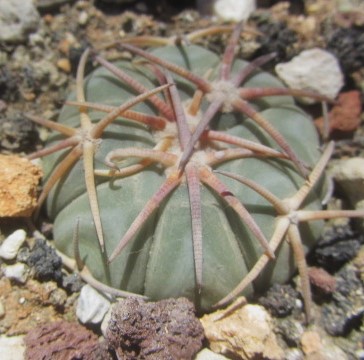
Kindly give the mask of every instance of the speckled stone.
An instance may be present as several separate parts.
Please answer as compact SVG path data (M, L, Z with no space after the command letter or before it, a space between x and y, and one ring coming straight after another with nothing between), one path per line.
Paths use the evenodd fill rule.
M40 18L32 0L0 0L0 41L9 42L20 42L26 40L28 33L37 29Z

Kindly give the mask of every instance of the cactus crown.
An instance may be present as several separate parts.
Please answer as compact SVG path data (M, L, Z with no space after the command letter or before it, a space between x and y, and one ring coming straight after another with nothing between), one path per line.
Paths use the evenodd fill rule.
M120 44L122 48L139 56L138 62L113 64L87 49L79 62L75 93L66 104L58 123L30 115L32 120L63 135L64 139L55 134L46 148L29 156L33 158L48 155L46 164L48 176L39 199L38 210L47 197L48 212L55 220L55 236L58 249L74 258L81 276L99 289L123 296L139 294L152 299L173 296L188 296L203 310L225 304L243 291L247 293L266 288L271 282L287 280L294 270L292 253L302 279L302 291L309 318L311 298L304 253L318 235L320 224L300 226L308 221L343 216L364 216L356 211L324 211L319 208L323 185L319 181L334 146L330 143L320 157L317 136L309 118L295 106L291 96L308 96L325 101L325 97L303 91L287 89L272 76L256 70L271 59L273 55L265 55L249 63L236 59L234 53L243 27L239 23L232 33L221 63L216 55L198 46L167 46L148 52L129 44ZM91 53L93 59L102 66L88 78L84 78L85 64ZM72 260L63 254L64 263L72 265ZM73 231L74 246L70 240Z

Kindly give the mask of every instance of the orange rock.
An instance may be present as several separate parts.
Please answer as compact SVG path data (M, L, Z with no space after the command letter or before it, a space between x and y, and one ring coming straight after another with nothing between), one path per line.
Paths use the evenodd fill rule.
M322 348L322 344L320 336L317 332L313 331L307 331L302 335L301 342L302 349L305 355L311 355L319 352Z
M67 73L70 73L71 69L71 65L70 61L66 58L62 58L57 61L57 67L63 71Z
M0 155L0 217L23 217L30 216L36 205L37 201L37 188L39 181L43 174L41 169L37 166L33 165L29 160L13 155Z
M329 113L329 134L335 131L346 132L353 132L359 127L360 123L361 106L360 93L359 91L350 91L345 93L341 93L338 98L337 102ZM321 134L323 133L324 123L323 116L314 121Z

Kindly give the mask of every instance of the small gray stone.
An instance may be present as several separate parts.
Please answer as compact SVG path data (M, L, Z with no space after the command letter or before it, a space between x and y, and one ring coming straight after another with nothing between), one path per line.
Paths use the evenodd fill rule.
M85 285L82 289L79 297L77 307L76 314L81 323L85 324L87 323L98 324L102 321L110 306L110 302L103 296L93 288L89 285Z
M11 260L15 258L20 248L24 242L26 238L26 233L23 229L19 229L14 232L6 238L3 242L0 247L0 257L6 260Z
M34 5L32 0L0 0L0 41L9 42L21 42L26 40L28 33L36 30L40 19L39 15Z
M336 57L327 51L317 48L303 51L297 56L293 58L290 62L277 64L275 70L279 77L291 88L295 89L308 90L328 97L334 99L338 94L344 83L343 75ZM318 102L312 99L304 98L304 101L308 103Z
M13 265L6 266L3 270L5 277L6 277L22 284L26 283L28 275L28 268L25 264L21 263L17 263Z
M277 331L289 347L295 347L299 346L301 337L304 331L304 329L301 323L293 319L287 318L289 319L284 319L280 321L279 321L276 332Z
M302 352L298 349L290 349L292 350L287 350L285 354L285 360L304 360L304 356Z

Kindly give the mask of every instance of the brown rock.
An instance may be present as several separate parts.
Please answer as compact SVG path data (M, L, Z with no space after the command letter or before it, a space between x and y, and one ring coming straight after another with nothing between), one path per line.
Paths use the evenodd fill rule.
M78 324L65 321L56 322L43 324L29 331L23 341L26 345L25 360L72 360L76 359L83 360L106 360L111 359L106 347L99 343L98 338L93 332Z
M25 217L30 216L36 205L37 201L37 186L42 175L42 171L39 167L32 164L29 160L13 155L0 155L0 217Z
M190 360L201 349L204 336L202 325L195 316L195 310L193 304L185 298L160 300L162 301L148 303L138 299L133 298L123 300L116 304L112 312L106 336L110 346L114 349L120 359L127 360L137 359L154 360L164 359L165 360Z

